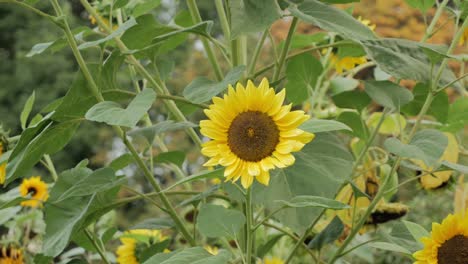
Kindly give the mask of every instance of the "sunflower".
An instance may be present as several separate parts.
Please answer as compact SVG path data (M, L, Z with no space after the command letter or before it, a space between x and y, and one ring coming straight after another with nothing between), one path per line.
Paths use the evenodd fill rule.
M428 171L432 171L433 168L427 166L423 161L419 160L413 160L414 163L423 169L426 173L424 173L420 176L420 182L423 188L427 190L432 190L440 188L446 185L450 178L453 173L454 172L450 170L430 173L427 173ZM456 139L454 135L448 132L444 133L447 137L448 141L447 147L439 160L441 161L443 160L454 163L458 163L459 151L459 147Z
M432 223L432 231L430 237L424 237L420 240L424 245L423 249L413 254L413 256L416 260L413 264L466 264L468 257L468 215L463 216L460 214L450 214L443 220L441 224L437 223Z
M266 257L262 260L264 261L259 263L268 264L284 264L284 261L282 259L274 257Z
M4 163L0 165L0 185L3 185L5 181L6 177L6 163ZM0 143L0 158L2 155L4 150L3 149L3 145L4 144Z
M5 246L0 249L0 264L24 264L23 258L23 254L21 249L18 249L13 246L9 245L11 246Z
M159 243L167 239L159 230L135 229L124 232L124 236L120 238L122 245L118 247L117 252L117 262L120 264L140 264L140 254L151 246L155 244Z
M35 177L32 177L28 179L24 179L22 183L19 188L19 191L22 196L25 197L31 194L31 199L26 201L21 202L21 206L27 207L31 207L35 208L41 206L43 201L44 203L49 197L47 185L45 182L43 182L39 176Z
M200 121L201 134L213 139L203 144L202 153L210 158L204 165L209 167L220 164L226 168L224 174L226 181L230 180L234 182L241 178L241 184L247 189L253 182L253 178L267 186L270 178L269 171L275 167L282 168L292 165L296 160L291 153L301 150L305 144L313 140L314 135L297 128L310 117L301 110L291 111L291 104L284 106L282 105L285 98L285 89L275 95L274 89L270 87L265 77L257 88L250 80L245 88L239 82L235 89L229 85L228 93L224 98L214 97L213 103L205 112L209 120Z

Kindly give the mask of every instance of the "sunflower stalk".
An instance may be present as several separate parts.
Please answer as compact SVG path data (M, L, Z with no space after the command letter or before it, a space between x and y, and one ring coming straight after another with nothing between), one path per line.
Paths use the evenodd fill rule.
M146 178L159 195L159 197L168 213L174 221L177 227L187 241L192 245L196 244L193 238L165 194L161 191L162 189L156 181L151 172L143 161L134 147L128 139L122 129L118 126L114 126L114 129L130 151ZM103 102L104 99L97 86L77 46L77 44L66 19L63 20L64 25L63 29L65 33L67 40L78 63L89 85L91 91L94 96L99 102ZM82 3L88 11L91 10L92 14L97 20L99 25L107 29L110 33L110 30L104 22L99 17L86 0L81 0ZM57 0L50 0L58 16L62 16L63 12ZM156 83L149 73L145 70L148 75L144 77L149 77ZM137 70L139 66L144 69L142 65L138 63L136 63ZM132 55L130 59L136 60ZM117 37L115 42L119 43L118 39ZM124 45L121 41L119 46ZM195 136L199 140L198 135Z
M246 204L245 208L246 212L246 262L247 264L251 264L252 262L253 240L253 233L256 231L252 228L253 220L252 198L251 187L246 190Z
M102 248L96 240L94 235L87 229L85 229L85 234L88 239L89 239L93 246L97 251L101 257L102 261L107 264L111 264L111 263L107 258L105 253L105 249Z
M274 71L272 82L273 82L277 81L280 75L282 68L285 63L287 55L289 52L292 40L292 38L296 30L298 22L298 18L297 17L293 17L293 19L291 23L289 31L279 58L278 64Z

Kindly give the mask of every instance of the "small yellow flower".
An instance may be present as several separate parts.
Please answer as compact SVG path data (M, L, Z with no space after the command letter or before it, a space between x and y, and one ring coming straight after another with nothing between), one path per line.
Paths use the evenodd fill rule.
M365 56L359 57L349 57L349 56L341 58L334 54L331 54L331 58L330 59L331 63L335 68L336 72L341 74L345 71L348 71L353 69L357 66L363 64L367 62L367 60Z
M263 259L263 263L266 264L284 264L284 261L281 259L274 257L266 257Z
M3 185L5 181L6 177L6 165L8 164L4 163L0 165L0 185ZM4 150L3 149L3 145L4 144L0 143L0 156L2 155Z
M468 257L468 218L465 213L465 218L460 214L450 214L443 220L441 224L437 223L432 223L432 231L429 237L423 237L420 241L425 245L423 249L414 253L413 256L416 260L413 264L466 264Z
M297 128L310 117L302 111L291 111L291 104L284 106L285 92L284 88L278 95L270 85L265 77L257 88L250 80L245 87L238 83L235 90L231 85L228 92L223 98L213 97L213 103L205 112L209 120L200 121L201 134L213 139L203 144L202 153L210 158L204 165L208 167L220 164L226 168L224 174L226 181L231 180L235 183L240 177L243 188L249 188L254 179L267 186L270 178L269 171L275 167L283 168L291 165L296 161L291 152L299 151L314 138L314 135Z
M97 23L97 21L95 17L91 15L88 16L88 17L90 21L91 25L96 25ZM105 26L106 24L109 28L110 24L109 20L100 16L98 17L104 22ZM114 30L118 29L118 25L114 24L113 23L112 30L116 31ZM102 32L106 31L103 28L99 27L99 30Z
M210 253L212 255L218 255L219 251L219 249L218 248L214 246L212 247L208 245L207 245L204 247L206 251Z
M161 242L167 239L167 237L161 234L160 230L135 229L124 232L124 236L120 238L122 245L119 246L117 250L117 262L120 264L140 264L139 258L138 254L140 250L144 250L148 245L140 242L136 239L131 237L125 237L125 235L134 235L143 236L148 238L151 245L157 243ZM166 250L163 252L167 252Z
M376 26L375 24L371 24L371 21L367 19L363 19L360 15L358 18L358 22L359 21L364 25L366 26L373 31L375 31Z
M23 258L23 254L21 249L18 249L10 245L11 246L4 246L0 248L0 264L24 264Z
M32 177L28 179L24 179L22 183L19 188L20 194L24 197L31 195L31 199L26 201L21 202L21 206L34 208L38 207L42 207L42 202L45 202L49 197L47 184L41 180L39 176L35 177Z

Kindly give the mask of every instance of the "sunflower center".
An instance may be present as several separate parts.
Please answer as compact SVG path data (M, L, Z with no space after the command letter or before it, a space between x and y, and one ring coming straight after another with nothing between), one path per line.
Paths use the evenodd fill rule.
M37 189L34 187L28 187L27 191L28 195L30 192L33 197L37 192Z
M243 160L256 162L262 160L262 159L271 155L279 142L279 129L271 117L264 113L257 111L248 111L240 114L233 120L228 130L228 144L232 152Z
M439 264L466 264L468 259L468 237L461 235L457 235L452 238L448 240L441 245L438 250L437 259Z

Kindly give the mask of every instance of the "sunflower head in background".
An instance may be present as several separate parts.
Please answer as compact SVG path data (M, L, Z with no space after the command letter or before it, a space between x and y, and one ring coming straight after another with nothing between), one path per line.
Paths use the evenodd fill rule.
M6 177L6 162L5 162L1 164L0 165L0 185L3 185L5 181ZM2 142L0 140L0 159L3 154L5 150Z
M137 229L133 229L125 232L123 236L120 239L122 245L119 246L117 250L117 263L122 264L139 264L144 262L148 257L153 255L159 252L155 252L155 246L160 243L160 252L166 251L167 242L169 242L166 236L164 236L159 230Z
M282 168L292 165L295 161L295 157L290 153L302 150L305 144L313 140L314 135L297 128L310 117L302 111L291 111L291 104L284 106L285 89L276 94L274 89L270 87L265 77L257 88L250 80L245 87L238 83L235 89L230 85L227 93L223 98L213 97L213 104L204 112L210 120L204 120L200 122L201 133L212 140L205 143L202 148L202 153L210 158L204 165L208 167L218 165L226 167L224 174L227 180L237 181L240 177L243 188L249 188L254 179L267 186L270 178L269 171L275 168Z
M430 237L424 237L420 240L424 245L423 249L413 254L413 257L416 259L415 264L466 264L468 257L468 219L467 215L463 216L460 214L451 214L444 219L441 224L433 222Z
M47 200L49 196L47 184L41 180L42 179L38 176L32 177L28 179L24 179L19 188L20 193L24 198L31 194L31 199L26 201L21 202L21 206L26 207L33 207L31 208L41 207L43 202Z
M0 264L24 264L23 255L22 250L10 245L7 246L2 246L0 249Z

